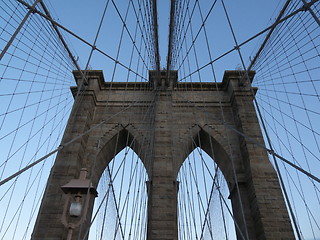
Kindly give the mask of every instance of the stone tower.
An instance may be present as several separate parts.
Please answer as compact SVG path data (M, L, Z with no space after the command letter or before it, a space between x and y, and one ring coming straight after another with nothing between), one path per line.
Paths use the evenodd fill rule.
M54 240L67 239L68 231L61 221L66 196L60 188L72 179L78 179L81 168L87 168L93 187L97 186L101 175L113 156L134 141L133 149L139 156L146 168L150 180L148 184L148 209L147 240L178 240L177 213L177 194L178 188L176 180L180 167L186 158L194 149L196 144L215 160L228 183L234 216L242 233L248 232L249 239L295 239L276 173L269 161L266 151L236 132L234 129L262 144L264 143L252 99L255 91L243 76L243 71L226 71L222 83L177 83L177 71L149 71L149 82L130 83L114 82L105 82L102 71L91 70L86 72L88 82L85 90L80 93L81 100L75 105L63 137L62 145L100 123L100 127L92 130L67 147L59 151L49 179L32 237L33 240L47 239ZM83 232L88 228L95 196L91 194L87 218L82 228ZM77 82L81 79L80 73L75 70L74 75ZM73 229L73 240L78 236L78 229ZM241 234L237 230L237 238L242 240ZM254 72L249 72L249 77L253 78ZM151 112L147 113L149 106L153 106ZM92 166L93 159L97 163Z

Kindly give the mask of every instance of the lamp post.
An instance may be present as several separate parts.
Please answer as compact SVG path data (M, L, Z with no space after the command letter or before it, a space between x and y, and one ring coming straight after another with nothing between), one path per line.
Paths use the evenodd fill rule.
M97 191L93 186L89 179L86 179L87 173L87 169L83 167L80 171L80 175L78 179L74 179L70 180L66 185L61 186L62 191L68 196L65 203L61 220L63 224L68 230L67 240L71 240L74 229L78 227L85 221L87 214L89 203L91 196L97 197ZM68 215L76 220L73 222L69 222L68 219L70 219ZM67 212L69 207L69 213Z

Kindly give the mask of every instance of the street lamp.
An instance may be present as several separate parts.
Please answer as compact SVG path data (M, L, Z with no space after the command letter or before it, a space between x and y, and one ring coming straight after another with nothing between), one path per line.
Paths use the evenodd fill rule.
M63 224L68 230L67 240L71 240L72 238L73 230L78 227L83 223L86 218L88 209L89 203L91 196L97 197L97 191L93 186L89 179L86 179L87 173L87 169L83 167L80 171L80 175L78 179L74 179L70 180L66 185L61 186L62 191L67 194L67 198L65 203L63 212L61 220ZM68 215L76 220L73 222L68 222ZM68 212L69 207L69 214Z

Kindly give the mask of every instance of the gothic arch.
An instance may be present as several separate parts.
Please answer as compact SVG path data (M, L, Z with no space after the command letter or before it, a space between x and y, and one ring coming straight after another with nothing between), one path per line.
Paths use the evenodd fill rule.
M149 176L143 163L137 153L130 144L126 144L121 150L122 145L118 153L111 157L110 161L106 161L107 166L104 167L105 163L97 170L102 172L97 184L96 188L99 194L92 206L93 215L99 215L98 219L102 219L103 224L96 224L97 230L95 231L90 231L90 239L101 238L103 239L113 237L116 239L124 238L129 240L132 226L145 226L147 221L148 187ZM131 134L123 128L119 133L119 140L121 135ZM105 144L113 144L112 139ZM102 148L100 153L102 153L104 149ZM145 233L140 233L142 237Z
M221 170L230 188L234 182L234 176L231 161L230 151L236 151L236 149L227 148L222 146L227 146L226 142L228 142L226 138L223 134L213 127L206 125L202 127L196 124L190 128L186 141L184 149L186 149L181 158L179 162L177 171L175 176L177 176L180 169L187 157L198 147L199 147L209 155L216 163ZM239 164L235 165L239 167Z
M213 236L216 238L223 238L222 234L227 234L224 227L233 221L231 214L233 215L231 208L231 201L227 198L230 194L230 187L229 187L225 177L220 168L216 168L215 161L204 149L199 146L195 146L182 164L177 176L177 182L179 183L178 198L177 204L178 206L178 220L179 234L187 234L193 239L206 239L205 234ZM228 227L228 233L231 238L235 235L236 225L233 225ZM202 206L202 209L193 207L193 204ZM194 224L199 222L202 224ZM188 208L183 207L188 205Z
M145 169L147 169L144 151L141 147L141 141L143 141L142 135L138 131L134 131L135 127L131 124L124 127L124 126L118 124L111 128L108 132L104 133L100 140L100 148L96 150L96 162L93 177L93 184L97 185L103 172L114 157L126 147L130 147L138 156L144 165Z
M232 71L226 72L223 83L216 86L212 83L208 83L203 91L192 92L197 107L191 107L190 102L185 100L192 93L186 90L186 96L180 97L179 92L180 87L161 90L161 94L155 100L153 91L148 92L135 88L136 82L128 85L130 90L124 99L118 97L124 93L123 83L113 83L110 88L103 84L102 73L93 71L89 83L89 88L83 93L84 97L78 110L72 113L70 124L66 130L63 141L75 138L96 124L109 119L101 128L95 128L86 135L58 153L34 231L34 239L44 239L49 228L53 236L58 234L67 235L64 227L59 221L61 205L64 197L59 187L78 177L81 168L87 167L96 187L102 173L112 158L134 140L135 144L130 147L139 156L146 168L149 176L148 218L147 229L148 239L178 239L177 232L177 189L176 178L180 167L189 153L196 147L201 147L209 156L215 160L228 183L234 216L243 232L248 231L249 239L272 239L275 235L278 239L286 237L292 239L292 230L286 208L276 174L270 163L266 152L231 130L225 127L222 121L214 117L220 114L217 92L222 94L223 108L226 114L226 121L234 124L235 128L263 143L263 137L260 130L252 101L252 90L249 85L240 85L239 71ZM154 106L151 119L146 120L145 115L149 106ZM204 113L198 113L204 106L212 117L206 117ZM48 216L55 220L56 224L48 226ZM125 111L123 107L132 102L139 104L134 104ZM235 188L235 176L237 176L238 184ZM270 205L275 209L270 215ZM109 95L110 101L105 98L107 91ZM148 83L140 83L141 86L149 86ZM83 229L90 229L88 223ZM222 91L216 91L215 87L219 87ZM96 167L90 169L96 161ZM148 165L149 159L152 164Z

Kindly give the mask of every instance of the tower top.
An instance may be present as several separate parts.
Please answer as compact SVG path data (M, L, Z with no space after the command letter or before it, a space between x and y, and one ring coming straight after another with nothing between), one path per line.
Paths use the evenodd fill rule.
M172 89L177 82L178 76L178 71L174 70L159 70L161 71L154 70L150 70L149 73L149 81L155 89L160 89L164 90L169 88Z

